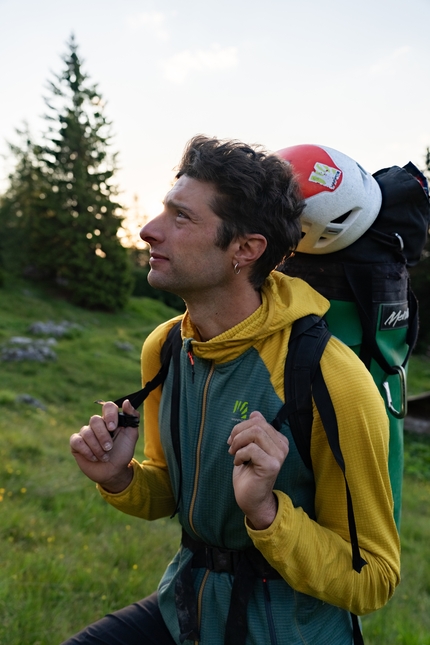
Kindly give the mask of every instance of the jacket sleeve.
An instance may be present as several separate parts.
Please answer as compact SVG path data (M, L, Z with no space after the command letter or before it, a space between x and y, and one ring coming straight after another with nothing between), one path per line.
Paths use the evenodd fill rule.
M165 458L159 435L158 420L158 412L161 396L161 385L149 394L144 404L144 452L146 459L140 463L137 459L133 459L131 463L133 470L133 478L129 486L123 492L115 494L109 493L99 486L99 491L106 501L118 509L128 514L150 520L171 515L176 505ZM160 368L160 352L169 330L180 318L180 316L159 326L148 337L143 346L141 359L142 373L142 383L146 383L154 377Z
M389 426L384 404L370 374L354 353L336 339L332 337L321 360L321 367L336 413L341 448L346 466L346 475L352 498L361 555L367 563L359 573L353 570L347 511L346 493L343 475L333 456L315 405L311 445L311 452L316 488L315 505L316 521L312 520L302 509L293 507L291 500L284 492L274 491L278 499L278 513L271 526L261 532L246 528L255 545L272 565L294 589L359 615L369 613L383 606L392 595L400 577L400 555L399 538L393 516L393 504L388 471L388 450Z

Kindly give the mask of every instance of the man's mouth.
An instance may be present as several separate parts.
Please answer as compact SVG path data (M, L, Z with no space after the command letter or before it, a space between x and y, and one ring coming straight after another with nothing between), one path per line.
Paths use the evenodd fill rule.
M168 261L167 257L161 254L157 253L151 253L150 256L149 262L151 266L151 267L158 264L159 263L163 262Z

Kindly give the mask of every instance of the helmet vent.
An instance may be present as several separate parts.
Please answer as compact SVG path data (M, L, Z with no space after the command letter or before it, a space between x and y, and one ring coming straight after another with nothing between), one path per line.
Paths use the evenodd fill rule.
M349 210L349 211L332 220L331 219L331 223L340 224L344 222L348 217L351 214L352 210Z

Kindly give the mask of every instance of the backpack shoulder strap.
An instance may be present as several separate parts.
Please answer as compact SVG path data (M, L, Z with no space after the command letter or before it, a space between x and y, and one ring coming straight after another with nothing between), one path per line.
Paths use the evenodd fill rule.
M173 362L173 378L171 403L170 424L172 443L179 470L179 492L176 507L171 517L174 517L178 511L182 487L182 474L180 444L179 421L180 393L180 356L182 344L181 329L181 322L179 321L170 329L161 350L160 355L161 365L160 369L154 378L145 384L144 388L138 391L120 398L114 401L120 408L127 398L134 408L138 408L153 390L164 382L168 374L170 363Z
M349 531L351 540L353 569L359 573L366 562L361 556L359 550L358 539L353 508L352 499L346 475L345 464L340 445L338 425L335 410L321 371L320 365L318 365L315 376L312 389L313 396L321 418L330 448L337 463L343 474L346 490Z
M352 551L352 561L354 570L360 572L365 562L360 555L351 495L345 473L345 465L339 442L339 433L335 411L321 371L320 360L331 334L324 320L314 315L309 315L296 321L293 326L290 339L284 374L285 402L272 425L279 430L283 421L288 418L292 434L299 453L306 466L311 470L312 464L310 452L313 416L312 401L313 396L320 415L331 451L344 476L347 496L348 520Z
M317 315L309 315L295 321L292 328L285 365L284 376L284 382L285 402L272 424L278 431L283 423L288 417L293 437L300 455L306 466L311 470L310 444L313 414L312 409L312 385L319 362L325 347L331 335L324 320Z
M173 356L179 356L182 344L181 333L181 322L179 321L170 329L167 336L160 353L161 365L160 369L154 378L146 383L142 389L135 392L119 398L113 402L120 408L127 398L136 410L155 388L164 383L169 369L170 362Z

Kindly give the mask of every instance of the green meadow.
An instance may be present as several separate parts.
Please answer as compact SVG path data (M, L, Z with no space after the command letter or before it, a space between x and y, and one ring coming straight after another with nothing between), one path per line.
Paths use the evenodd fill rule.
M92 483L81 474L69 452L68 437L99 410L94 400L116 398L140 387L140 348L145 337L157 324L177 313L157 301L143 298L132 299L124 312L112 314L82 310L30 283L13 281L0 289L0 347L8 343L11 337L36 337L28 332L29 325L37 321L71 322L76 325L52 347L58 358L42 363L1 361L0 369L0 645L56 645L90 622L152 592L179 542L178 521L166 519L150 523L119 513L104 503ZM403 571L402 582L388 606L363 620L366 645L430 645L430 441L407 435L402 532ZM414 392L430 390L430 359L413 357L410 364L410 383ZM24 394L32 397L41 407L20 402L16 398ZM137 450L143 452L141 440Z

